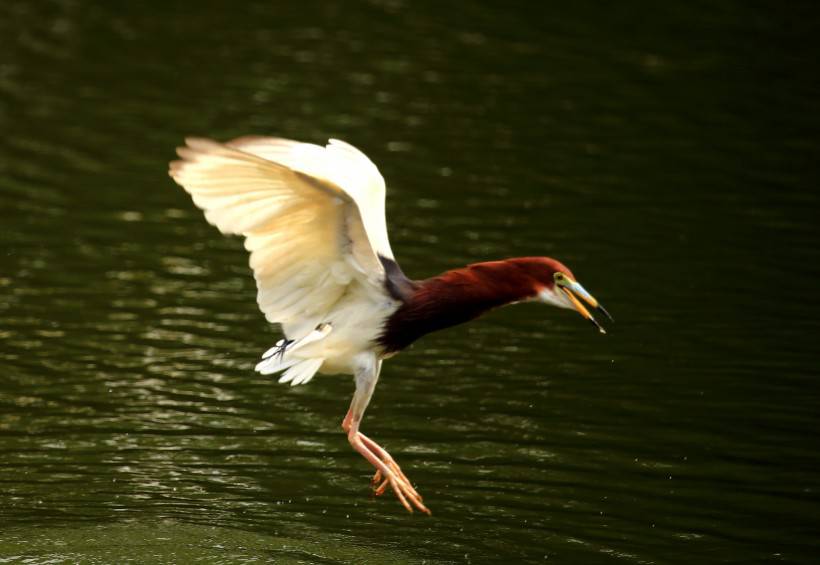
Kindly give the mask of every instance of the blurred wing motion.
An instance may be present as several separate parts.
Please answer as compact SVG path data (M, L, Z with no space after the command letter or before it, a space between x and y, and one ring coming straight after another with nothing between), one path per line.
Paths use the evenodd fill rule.
M182 160L172 162L168 174L192 196L194 203L204 210L207 220L225 233L243 235L258 288L257 302L268 321L280 324L288 340L314 342L327 336L332 328L320 324L333 322L333 330L342 329L332 317L351 308L351 298L372 307L385 302L384 269L378 256L392 259L384 213L385 183L375 165L359 150L341 141L331 140L326 147L275 138L245 137L222 144L207 139L191 138L177 151ZM322 358L303 356L286 360L280 355L281 362L260 363L257 369L267 373L291 367L282 380L306 383L321 366ZM304 346L305 355L317 348Z

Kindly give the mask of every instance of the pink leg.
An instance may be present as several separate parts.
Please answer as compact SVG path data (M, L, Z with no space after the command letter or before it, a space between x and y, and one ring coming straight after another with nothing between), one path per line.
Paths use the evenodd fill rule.
M357 356L355 360L355 392L348 411L342 423L342 427L347 433L350 445L376 468L376 473L373 479L376 494L382 494L389 485L407 511L413 512L414 508L430 515L430 511L424 505L421 497L387 451L359 431L361 420L372 396L381 367L381 361L372 351Z
M374 491L377 495L382 495L388 485L392 488L401 503L408 511L413 512L413 507L430 515L430 510L422 503L422 498L387 451L365 435L358 431L358 424L355 420L351 409L346 416L342 424L343 429L348 432L348 438L353 448L365 457L376 469L376 473L373 479Z
M368 448L373 452L398 475L408 484L411 484L391 455L375 442L360 432L360 437ZM387 478L382 479L381 471L377 469L371 482L373 487L374 493L378 496L384 493L389 483Z

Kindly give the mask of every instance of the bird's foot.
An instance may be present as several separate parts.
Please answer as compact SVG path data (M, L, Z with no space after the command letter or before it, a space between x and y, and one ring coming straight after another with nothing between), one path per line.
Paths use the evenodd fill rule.
M382 495L389 485L401 503L409 512L413 512L415 508L429 515L430 511L424 504L421 496L412 485L390 454L375 442L360 432L356 432L355 436L350 443L377 469L372 481L372 487L375 495Z
M385 491L388 485L390 484L389 477L384 477L381 471L378 468L371 481L371 485L374 495L381 496ZM393 461L386 463L392 472L402 480L408 484L410 484L410 482L401 470L399 466Z

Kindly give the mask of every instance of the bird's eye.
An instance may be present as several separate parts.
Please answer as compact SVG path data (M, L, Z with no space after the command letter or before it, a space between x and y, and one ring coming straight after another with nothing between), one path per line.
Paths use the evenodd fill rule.
M566 284L567 282L567 278L565 274L561 272L556 272L554 275L554 279L557 284L562 285Z

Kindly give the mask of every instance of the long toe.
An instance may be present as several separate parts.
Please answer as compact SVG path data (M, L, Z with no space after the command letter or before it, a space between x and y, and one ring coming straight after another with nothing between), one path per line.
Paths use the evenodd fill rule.
M358 451L376 468L376 472L371 481L371 486L377 496L384 493L388 485L392 488L400 502L409 512L413 512L414 508L429 515L430 511L423 503L420 495L412 485L393 458L379 445L359 432L352 432L350 437L351 445Z

